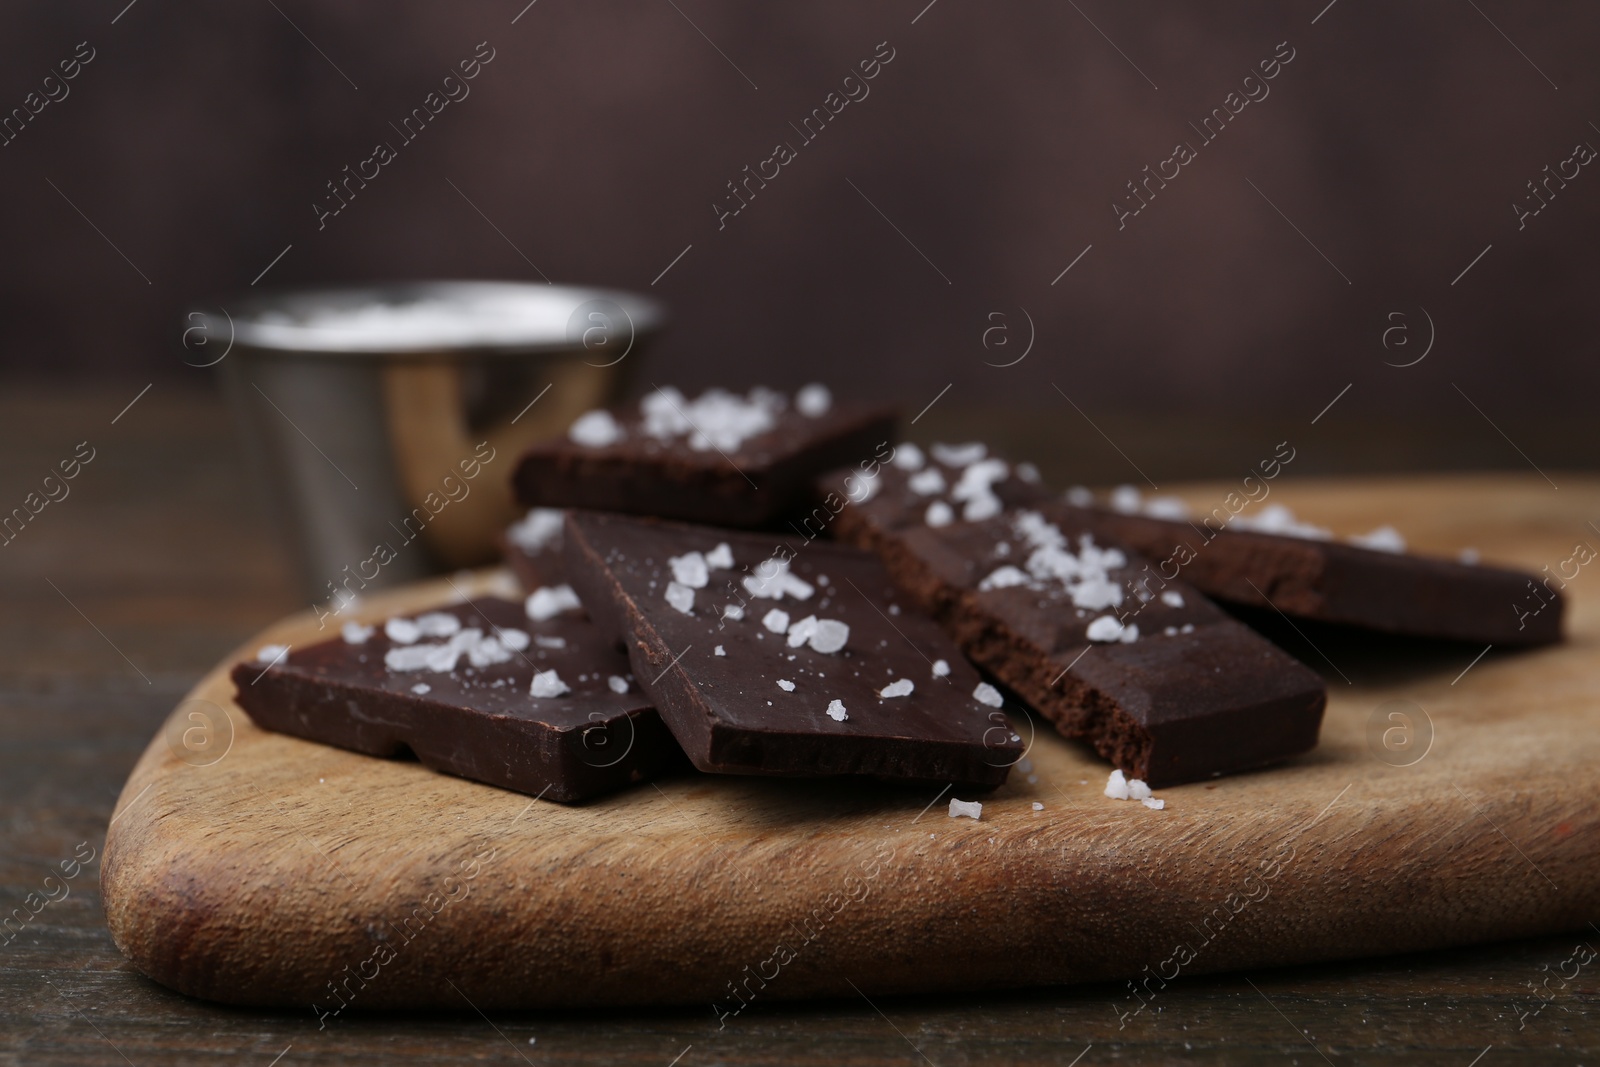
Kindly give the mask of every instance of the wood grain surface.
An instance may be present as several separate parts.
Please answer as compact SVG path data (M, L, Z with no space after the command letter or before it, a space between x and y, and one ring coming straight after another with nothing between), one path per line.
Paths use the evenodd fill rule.
M351 1009L457 1006L464 998L483 1010L697 1003L725 1023L755 1003L794 998L994 989L1016 985L1132 979L1113 1001L1122 1021L1159 1008L1163 991L1192 974L1409 951L1582 928L1596 913L1600 831L1600 602L1574 582L1568 643L1527 654L1377 639L1301 627L1302 655L1330 677L1330 705L1319 749L1282 768L1163 791L1164 812L1103 797L1104 764L1041 728L1025 771L985 800L982 822L946 817L947 794L844 782L782 782L686 775L573 809L433 774L417 764L376 760L256 730L233 705L224 661L198 685L130 775L107 839L102 887L115 941L145 974L188 994L235 1003L300 1007L331 1019ZM1558 493L1526 479L1284 487L1278 497L1312 520L1348 533L1394 522L1417 547L1453 552L1464 545L1534 570L1566 560L1600 508L1600 485L1570 482ZM506 581L504 574L485 572L398 591L363 605L372 620ZM306 614L283 620L246 644L307 642L316 628ZM1419 732L1409 753L1391 731L1404 725ZM232 731L225 753L203 729ZM1185 495L1202 503L1219 488L1198 486Z

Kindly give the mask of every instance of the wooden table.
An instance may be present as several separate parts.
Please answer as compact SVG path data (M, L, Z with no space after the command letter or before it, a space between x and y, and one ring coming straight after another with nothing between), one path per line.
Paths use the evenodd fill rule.
M0 627L0 915L54 896L8 943L0 936L0 1063L145 1064L192 1063L214 1054L261 1065L344 1061L671 1064L814 1061L861 1063L1082 1063L1400 1063L1468 1065L1600 1063L1600 1024L1593 962L1534 1014L1528 986L1553 976L1584 934L1348 964L1187 979L1164 992L1162 1005L1120 1030L1113 1006L1127 991L1111 986L867 1002L863 999L751 1009L721 1032L707 1009L482 1017L464 1003L459 1015L342 1017L321 1031L314 1016L220 1009L169 992L138 975L119 955L105 930L94 861L64 880L60 864L100 850L116 792L154 730L198 675L257 628L301 604L265 508L248 499L238 451L218 399L161 383L112 424L138 388L86 394L8 392L0 402L0 485L8 509L81 440L97 450L66 499L48 505L0 555L5 610ZM1107 468L1098 480L1121 480L1122 472Z

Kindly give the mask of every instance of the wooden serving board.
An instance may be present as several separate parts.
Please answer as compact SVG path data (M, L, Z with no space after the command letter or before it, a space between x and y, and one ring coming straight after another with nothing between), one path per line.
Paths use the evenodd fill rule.
M1600 565L1571 581L1567 644L1527 653L1421 644L1307 631L1321 652L1298 648L1331 682L1320 748L1284 767L1161 791L1165 811L1103 797L1107 765L1041 727L1024 770L983 801L982 821L947 817L948 793L836 781L775 781L687 774L573 808L257 730L232 702L226 662L203 679L131 773L108 831L102 878L112 936L139 969L165 985L207 999L329 1013L383 1007L513 1008L698 1002L728 1019L750 1000L1134 979L1118 1011L1134 1011L1184 974L1423 949L1583 927L1600 909ZM1272 497L1343 534L1395 523L1417 548L1451 553L1472 544L1488 559L1555 570L1580 541L1600 547L1600 481L1564 475L1559 492L1538 478L1499 477L1283 484ZM369 620L505 585L503 572L482 572L370 598L362 614ZM310 614L284 619L241 649L314 639ZM1182 494L1208 507L1229 488L1209 485Z

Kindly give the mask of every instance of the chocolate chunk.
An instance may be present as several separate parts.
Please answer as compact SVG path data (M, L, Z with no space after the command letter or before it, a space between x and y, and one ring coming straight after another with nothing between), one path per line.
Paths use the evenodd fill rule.
M834 405L822 386L807 386L791 401L771 390L754 390L747 398L715 389L691 401L673 388L655 388L634 409L598 410L580 417L565 436L536 445L523 456L514 475L514 488L521 503L546 507L576 507L648 515L743 528L762 527L811 500L813 479L822 472L872 456L893 435L893 411L844 404Z
M768 536L576 511L569 514L564 543L570 575L598 625L625 638L635 673L690 759L701 771L770 775L860 775L983 786L999 785L1025 749L1001 711L1001 696L983 681L932 621L901 606L902 600L878 560L860 550L821 542L792 546Z
M579 613L570 612L540 621L530 619L521 604L485 597L369 628L349 623L344 636L286 652L266 648L260 661L239 663L232 672L239 704L260 727L376 756L393 757L408 749L431 769L561 802L577 802L638 782L683 762L677 747L630 673L626 657Z
M1251 520L1245 515L1232 516L1224 509L1195 522L1099 508L1084 511L1077 522L1119 539L1219 601L1279 611L1288 616L1351 625L1389 633L1509 646L1534 646L1560 641L1565 597L1533 575L1510 569L1383 550L1332 540L1326 532L1285 519L1283 523L1300 535L1239 528Z
M1317 675L1225 613L1182 581L1166 580L1139 555L1098 534L1075 509L1053 502L975 522L935 526L902 521L883 508L874 516L870 503L850 519L869 534L895 580L913 600L943 622L969 656L1047 717L1067 736L1085 739L1127 774L1155 786L1172 785L1281 761L1316 746L1326 689ZM905 472L890 471L885 481L904 480Z
M525 591L531 592L541 587L564 585L568 581L561 546L561 533L564 522L564 513L561 509L533 508L523 518L505 530L498 539L504 561Z

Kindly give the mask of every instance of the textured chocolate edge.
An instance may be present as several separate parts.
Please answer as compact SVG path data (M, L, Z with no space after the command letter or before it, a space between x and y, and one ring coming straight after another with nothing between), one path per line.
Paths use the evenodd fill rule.
M1236 621L1224 619L1207 626L1243 633L1284 657L1285 668L1303 672L1311 685L1303 692L1240 707L1220 717L1211 715L1190 725L1171 721L1161 723L1162 741L1110 693L1072 673L1036 643L1012 629L972 593L943 578L929 559L906 540L910 531L890 532L875 528L868 536L856 527L852 535L872 540L896 584L921 608L944 626L968 656L1051 721L1064 736L1088 742L1103 758L1157 788L1284 762L1316 747L1327 693L1315 674ZM1203 767L1186 766L1180 740L1187 730L1227 729L1224 721L1256 744L1234 748L1228 758L1214 759ZM1285 718L1296 718L1287 730L1279 722Z
M656 517L744 529L760 528L805 505L811 498L813 478L825 470L866 457L879 442L892 440L897 419L893 409L861 411L858 424L822 438L764 468L738 469L729 461L720 465L692 466L661 458L581 454L562 438L537 444L522 455L513 475L513 490L523 506L564 507Z
M1534 647L1561 641L1565 601L1560 594L1524 628L1515 627L1515 605L1527 598L1527 583L1536 579L1532 574L1498 566L1465 564L1419 555L1386 553L1347 544L1238 530L1211 531L1211 541L1188 523L1093 509L1074 509L1087 525L1121 539L1149 558L1165 560L1185 544L1194 557L1180 567L1179 576L1212 598L1248 606L1275 609L1285 614L1402 635Z
M370 688L336 679L313 678L288 665L263 672L258 664L240 662L230 673L236 688L235 702L263 729L382 758L394 758L404 745L430 770L564 803L577 803L625 788L681 763L675 743L654 711L631 712L611 722L562 728L533 721L463 709L447 703L401 694L385 694L382 724L356 719L355 709L374 705ZM535 758L525 775L509 772L498 755L513 744ZM623 757L599 767L593 754L614 735L627 749ZM475 768L450 754L465 747L485 754ZM430 734L457 731L451 744L435 743ZM308 730L301 720L302 715L324 726Z

